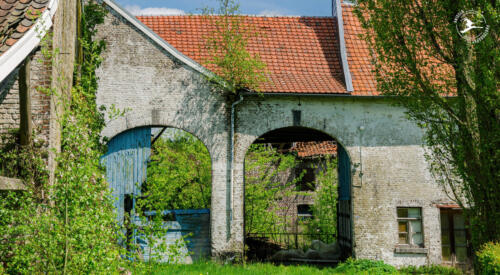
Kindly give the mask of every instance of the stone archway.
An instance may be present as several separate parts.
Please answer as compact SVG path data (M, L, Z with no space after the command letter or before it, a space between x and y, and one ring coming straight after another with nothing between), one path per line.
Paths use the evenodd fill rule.
M337 193L332 195L338 198L336 205L336 221L327 221L333 224L323 224L322 229L331 232L336 231L336 236L330 236L324 232L319 233L318 227L318 234L304 234L296 227L291 229L289 224L282 229L288 232L259 232L245 233L245 242L249 241L246 246L265 246L268 242L276 251L279 247L296 248L308 246L313 239L320 240L325 243L332 242L337 242L340 247L338 254L325 256L321 259L308 259L311 255L295 255L295 257L302 257L306 260L333 262L352 255L353 236L352 231L351 169L351 163L349 155L344 148L333 136L313 128L298 126L291 126L271 130L256 138L252 143L252 148L258 144L271 148L272 154L282 153L295 156L301 162L313 165L314 169L308 168L311 175L306 176L310 179L300 181L313 180L325 167L325 156L333 157L338 181ZM312 207L312 202L317 209L318 205L311 197L317 192L312 189L299 194L312 193L308 195L296 195L286 202L282 202L278 208L285 208L286 215L294 216L283 219L288 223L292 220L296 223L298 217L302 214L300 208L306 206ZM280 171L278 177L285 186L287 181L291 184L301 184L293 182L293 168L286 171ZM250 247L251 256L261 259L268 258L268 251L261 256ZM244 230L254 231L246 219L244 223ZM248 209L249 205L245 205L245 219L252 215ZM281 212L274 219L282 220L283 210L270 210ZM243 179L247 180L249 171L245 170ZM249 204L246 197L251 195L245 193L244 198L245 204ZM255 184L255 181L244 183L246 188L250 184ZM279 254L279 260L283 260L283 254ZM250 166L245 162L244 169ZM245 191L255 190L252 188ZM246 153L247 159L249 153Z

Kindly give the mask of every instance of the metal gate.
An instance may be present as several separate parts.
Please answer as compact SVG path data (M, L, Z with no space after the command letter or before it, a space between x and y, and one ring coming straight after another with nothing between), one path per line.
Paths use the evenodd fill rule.
M342 146L338 146L338 164L339 186L339 193L337 207L338 241L342 251L342 256L345 258L352 255L352 223L351 194L351 168L349 156Z

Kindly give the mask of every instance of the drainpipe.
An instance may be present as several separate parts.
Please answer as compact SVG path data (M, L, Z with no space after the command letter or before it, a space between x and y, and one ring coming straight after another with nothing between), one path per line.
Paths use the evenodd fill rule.
M233 185L234 179L233 181L234 171L234 147L235 139L234 141L235 123L235 117L234 112L236 105L242 102L244 98L240 93L238 100L232 103L231 108L231 120L230 143L230 153L229 157L230 157L229 161L230 169L230 180L229 180L227 206L225 206L229 208L227 215L228 219L227 228L227 240L229 240L231 235L231 225L233 218L233 212L232 214L233 206Z

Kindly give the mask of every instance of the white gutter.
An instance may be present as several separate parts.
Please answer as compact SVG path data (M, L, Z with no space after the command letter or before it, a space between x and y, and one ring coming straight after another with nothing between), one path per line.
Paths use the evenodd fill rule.
M231 235L231 225L233 217L232 211L234 207L233 202L234 192L233 188L234 178L233 180L234 174L234 147L235 139L234 141L235 123L235 117L234 113L236 105L243 101L243 95L240 94L240 98L236 101L232 103L231 108L231 120L230 143L230 156L229 154L230 176L228 190L229 190L227 198L228 217L227 236L228 241Z
M37 20L37 22L13 45L4 53L0 57L0 83L38 46L38 45L52 25L53 23L52 19L58 7L58 0L51 0L44 11Z

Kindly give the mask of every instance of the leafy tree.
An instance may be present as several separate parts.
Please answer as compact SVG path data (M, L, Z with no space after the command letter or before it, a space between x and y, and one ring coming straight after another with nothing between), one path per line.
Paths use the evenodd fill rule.
M313 219L307 222L306 227L308 234L321 234L320 240L326 243L332 243L332 236L336 236L337 230L337 204L338 194L337 163L337 159L331 156L325 156L325 164L318 176L316 180L316 190L313 196L314 198L314 204L312 205ZM314 240L319 238L313 235Z
M251 233L274 232L286 232L287 221L285 216L281 216L277 213L283 210L278 203L283 197L291 196L294 191L290 187L297 182L299 178L289 182L283 183L280 177L280 173L286 172L296 167L298 163L295 156L291 154L280 154L276 149L266 145L260 144L252 144L248 151L245 161L245 200L245 230L246 234Z
M433 173L451 197L459 203L471 221L473 244L476 249L483 243L500 239L500 132L500 95L498 86L500 75L500 48L498 32L500 26L498 1L455 1L427 0L415 1L359 0L355 10L367 32L365 38L373 51L379 91L386 95L395 97L398 103L405 107L410 118L425 130L425 141L429 151L428 155ZM460 12L474 10L467 16L478 25L484 20L489 27L483 24L481 30L477 30L465 39L460 19Z
M209 56L205 63L215 65L215 77L214 81L221 84L224 90L237 94L240 90L247 89L258 91L259 85L267 80L265 73L265 65L260 59L259 55L250 53L247 49L249 39L259 36L257 32L245 23L245 18L239 14L239 4L233 0L218 0L219 6L217 9L209 8L204 8L203 13L215 30L207 37L205 46Z
M147 181L143 195L147 199L141 200L140 205L143 209L159 210L182 209L197 209L210 208L211 190L211 159L208 151L203 143L198 139L189 133L181 131L175 131L173 138L166 138L162 137L157 140L152 147L152 153L148 166Z

